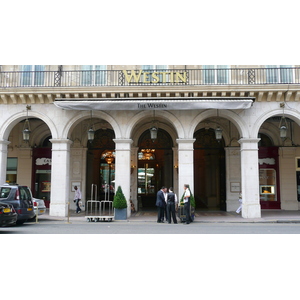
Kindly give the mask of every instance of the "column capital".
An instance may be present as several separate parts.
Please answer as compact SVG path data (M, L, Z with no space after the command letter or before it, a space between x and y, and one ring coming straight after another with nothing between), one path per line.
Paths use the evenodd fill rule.
M179 144L184 144L185 143L186 144L190 143L194 143L196 139L176 139L176 142Z
M191 151L195 150L193 148L195 140L196 139L176 139L176 141L178 145L178 151Z
M11 142L7 140L0 140L0 144L3 145L9 145Z
M131 145L133 142L133 140L131 139L113 139L113 140L115 143L116 148L114 149L117 151L124 150L122 151L126 150L124 151L130 151L131 147Z
M112 140L116 143L122 143L127 144L125 143L132 144L133 142L133 140L131 139L114 139Z
M257 143L262 139L258 138L242 138L239 140L237 141L241 144L246 143Z
M70 145L74 142L68 139L50 139L50 142L53 144L70 144Z
M237 141L240 143L241 147L241 151L244 150L258 150L258 143L260 140L260 138L241 138L241 139Z

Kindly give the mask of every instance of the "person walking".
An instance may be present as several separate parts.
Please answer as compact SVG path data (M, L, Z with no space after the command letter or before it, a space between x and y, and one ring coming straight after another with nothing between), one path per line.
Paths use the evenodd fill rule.
M79 205L79 201L81 200L81 193L80 189L76 186L74 186L75 191L74 200L74 201L76 205L76 213L80 213L81 211L81 209Z
M236 213L240 214L239 213L241 212L242 208L242 195L240 192L239 196L239 200L238 198L240 204L237 210L236 209Z
M158 212L157 223L164 223L163 219L164 217L165 205L166 207L165 195L167 188L163 186L157 193L156 204L156 205L158 208Z
M174 224L177 224L177 222L175 210L175 206L178 202L177 196L173 191L173 187L170 187L167 196L167 213L168 223L171 224L171 214L173 219Z
M189 189L189 185L188 184L184 184L184 194L183 198L184 202L184 212L186 216L186 219L185 224L190 224L191 220L190 211L190 198L191 194Z

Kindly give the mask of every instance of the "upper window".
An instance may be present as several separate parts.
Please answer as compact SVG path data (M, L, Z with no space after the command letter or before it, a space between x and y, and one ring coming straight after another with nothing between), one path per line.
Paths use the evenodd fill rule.
M167 70L168 68L168 66L166 65L142 65L142 69L145 70Z
M45 66L43 65L22 65L21 68L21 86L40 86L44 85L44 75Z
M106 84L107 80L107 66L105 65L82 65L81 67L83 72L82 73L82 79L81 81L82 85L93 86Z
M206 84L228 84L230 79L229 76L230 75L229 70L229 66L227 65L203 65L203 70L204 68L203 75L203 82Z
M168 70L168 66L166 65L142 65L142 69L143 71L152 70L162 70L159 72L164 72ZM165 73L166 74L156 74L156 76L158 79L157 83L164 84L168 84L166 83L170 82L170 75ZM141 77L141 82L147 81L146 78L145 79L143 74ZM151 82L152 84L157 82Z
M291 65L267 65L266 68L267 68L266 73L266 79L267 83L292 83L293 81L293 70Z

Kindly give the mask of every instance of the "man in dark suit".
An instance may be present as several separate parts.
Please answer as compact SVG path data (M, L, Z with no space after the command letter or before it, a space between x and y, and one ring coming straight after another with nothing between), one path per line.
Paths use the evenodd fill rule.
M173 188L171 187L170 186L169 191L167 197L167 215L168 223L171 224L171 214L173 219L174 224L177 224L177 222L175 210L175 206L177 203L177 195L173 192Z
M165 198L165 194L167 190L167 188L163 186L157 193L156 204L156 205L158 208L158 214L157 223L163 223L164 213L165 208L166 204Z

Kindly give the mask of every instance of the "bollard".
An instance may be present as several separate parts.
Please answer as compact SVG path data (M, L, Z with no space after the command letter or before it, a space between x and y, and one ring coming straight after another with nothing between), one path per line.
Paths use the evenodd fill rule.
M67 220L66 224L71 224L71 222L69 222L70 215L70 211L69 206L70 206L70 202L67 203L68 207Z
M39 203L37 202L36 201L37 207L36 219L36 223L40 223L38 221L38 207Z

